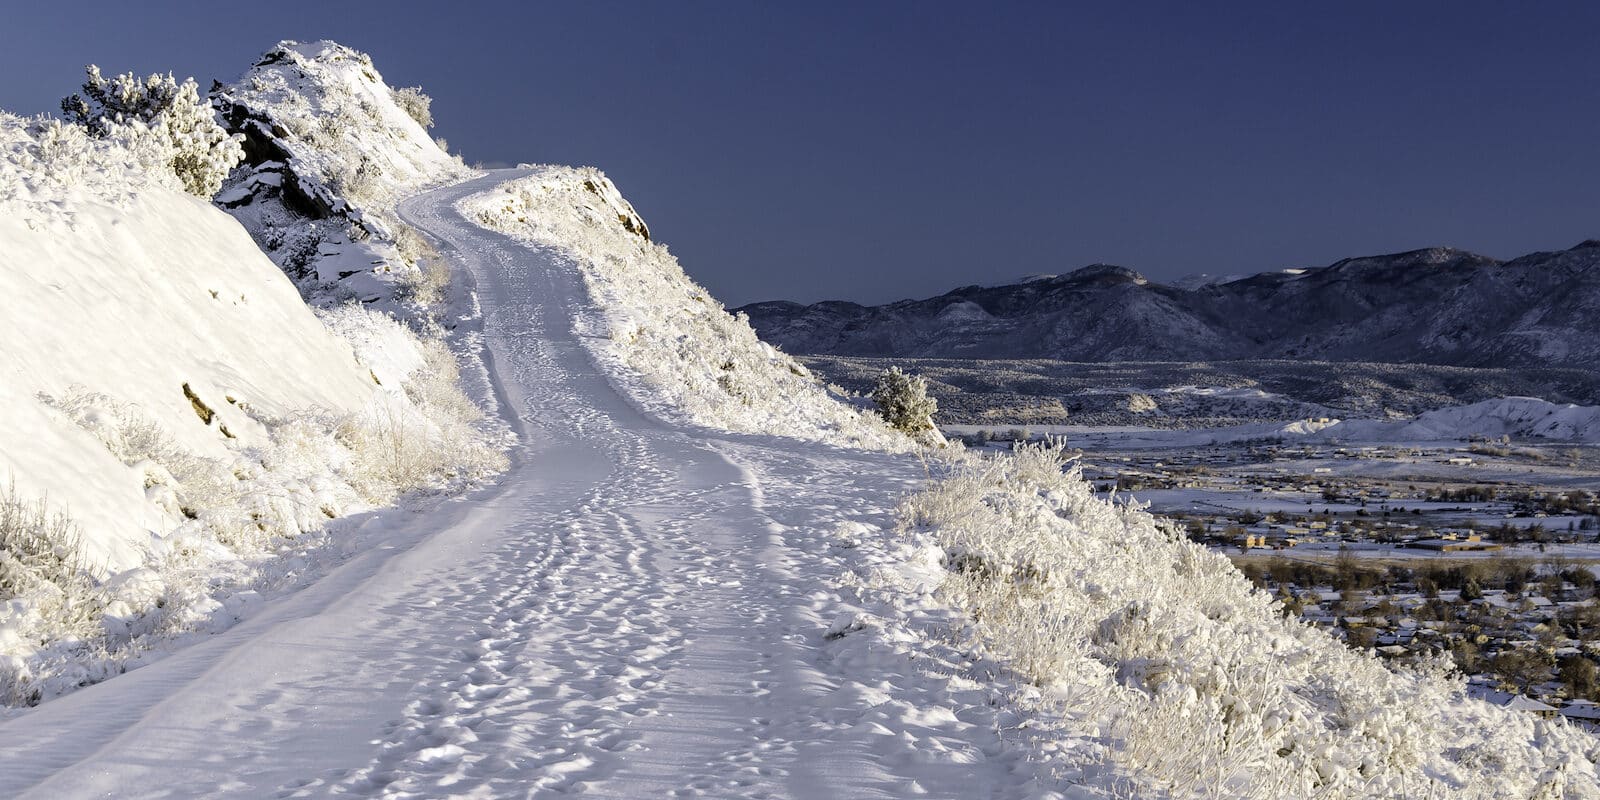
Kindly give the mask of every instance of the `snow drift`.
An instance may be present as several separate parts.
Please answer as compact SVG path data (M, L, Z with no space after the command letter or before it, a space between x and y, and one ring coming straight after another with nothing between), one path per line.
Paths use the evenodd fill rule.
M690 280L666 247L651 240L648 228L607 177L595 169L546 166L490 192L468 198L460 204L463 214L484 226L562 255L580 271L592 302L575 313L575 326L594 354L638 404L667 418L736 432L773 434L858 447L902 451L913 447L911 440L889 428L876 414L861 412L821 386L798 362L760 341L743 318L731 315L701 287Z

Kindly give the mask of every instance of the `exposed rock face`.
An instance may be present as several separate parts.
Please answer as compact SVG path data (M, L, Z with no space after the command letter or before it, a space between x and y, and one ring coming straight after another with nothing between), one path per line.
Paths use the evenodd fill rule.
M1566 251L1536 253L1504 262L1458 250L1435 248L1391 255L1347 259L1322 268L1263 273L1231 282L1182 288L1150 282L1131 270L1102 264L1002 287L965 287L935 298L868 307L850 303L758 303L742 308L763 338L793 353L899 357L1047 358L1075 361L1167 361L1269 359L1429 363L1466 366L1600 366L1600 246L1592 240Z

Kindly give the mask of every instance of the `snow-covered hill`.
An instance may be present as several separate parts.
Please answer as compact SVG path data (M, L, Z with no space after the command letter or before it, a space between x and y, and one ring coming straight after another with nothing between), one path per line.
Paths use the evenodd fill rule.
M1555 404L1536 398L1510 397L1458 407L1441 409L1424 413L1401 431L1402 437L1422 438L1511 437L1515 439L1535 439L1595 443L1600 444L1600 407Z
M835 301L805 306L783 302L758 303L741 308L765 340L795 353L891 357L1044 358L1072 361L1153 361L1299 359L1516 367L1539 365L1593 368L1600 358L1600 241L1587 241L1569 250L1531 254L1505 262L1446 248L1344 260L1324 268L1274 271L1222 283L1160 285L1124 268L1096 265L1058 276L999 287L965 287L934 298L869 307Z
M279 557L304 547L290 543L347 514L389 504L404 492L460 485L504 466L473 421L481 414L456 386L457 357L417 318L410 327L370 307L330 303L315 312L234 217L182 191L165 154L134 137L91 138L82 126L0 116L0 403L0 541L0 704L26 703L114 674L151 639L230 624L232 597L278 568ZM393 193L462 172L411 124L397 139L354 130L351 149L370 154L398 177L373 184ZM349 232L363 223L369 252L382 229L352 206L337 183L321 185ZM346 152L297 158L280 173L324 175ZM437 157L411 159L405 143L420 137ZM372 125L396 127L394 103ZM393 195L373 194L372 203L392 205ZM332 106L319 119L342 119Z
M1292 436L1313 434L1319 438L1375 442L1423 442L1479 440L1506 437L1516 440L1600 444L1600 407L1552 403L1538 398L1507 397L1428 411L1411 420L1352 419L1308 427L1302 422L1283 428L1282 432Z
M831 394L796 361L759 340L743 318L729 314L707 291L690 280L665 246L650 240L649 229L608 178L594 168L536 167L530 175L463 202L462 211L481 225L558 252L579 268L592 303L575 311L583 342L610 367L641 407L664 416L723 430L782 435L873 449L906 450L913 443L891 429L876 414L862 411Z

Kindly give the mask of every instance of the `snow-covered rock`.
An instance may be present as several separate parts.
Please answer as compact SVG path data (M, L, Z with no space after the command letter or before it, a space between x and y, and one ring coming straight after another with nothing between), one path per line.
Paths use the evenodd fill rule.
M472 175L457 157L449 155L399 103L368 55L330 41L303 43L285 40L266 52L238 81L214 86L210 95L226 126L243 137L246 161L229 179L216 201L242 222L263 249L290 275L308 298L320 304L358 300L403 315L423 312L406 304L423 280L417 241L393 216L395 203L417 190Z
M284 41L268 51L234 83L213 88L212 99L229 127L244 136L248 160L253 166L276 162L292 188L291 202L313 207L323 215L391 211L397 201L417 188L462 176L468 172L459 161L442 150L420 123L398 105L368 54L325 40L307 43Z

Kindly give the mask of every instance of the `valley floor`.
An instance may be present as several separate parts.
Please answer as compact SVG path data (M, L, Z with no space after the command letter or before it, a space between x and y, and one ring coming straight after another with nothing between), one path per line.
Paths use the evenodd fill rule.
M823 635L851 601L832 586L846 559L827 543L841 524L890 525L893 501L924 478L915 461L782 440L722 435L665 425L636 411L596 368L570 329L567 309L583 299L578 274L559 258L478 228L454 211L454 201L509 178L499 173L410 200L402 212L477 282L497 401L522 437L510 472L497 487L403 520L320 582L265 604L233 629L115 679L92 686L0 723L0 796L71 797L531 796L580 791L587 796L887 797L920 794L963 798L1037 793L1050 788L1015 742L977 684L950 678L961 666L903 652L869 650Z

